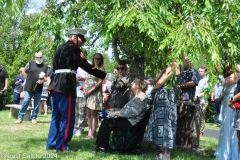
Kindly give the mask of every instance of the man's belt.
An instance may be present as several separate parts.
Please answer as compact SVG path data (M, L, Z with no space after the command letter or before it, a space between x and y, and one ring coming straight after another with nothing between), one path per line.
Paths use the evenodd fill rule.
M72 73L76 74L76 71L69 69L57 69L59 70L55 70L54 74L61 73Z

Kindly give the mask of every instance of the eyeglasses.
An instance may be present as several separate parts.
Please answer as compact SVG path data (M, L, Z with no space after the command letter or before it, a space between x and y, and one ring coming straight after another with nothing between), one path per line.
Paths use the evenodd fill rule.
M118 67L115 69L120 70L124 70L124 67Z
M37 59L42 59L42 57L34 57Z
M101 60L101 58L93 58L96 60Z

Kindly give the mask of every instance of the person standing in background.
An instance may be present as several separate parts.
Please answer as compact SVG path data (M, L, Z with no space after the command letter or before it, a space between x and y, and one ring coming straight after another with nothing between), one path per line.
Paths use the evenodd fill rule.
M4 91L6 91L8 87L8 75L7 71L3 68L1 62L0 65L0 111L2 110L4 106L3 103L4 95Z
M50 81L50 80L45 74L44 78L43 89L42 88L41 100L39 106L39 112L41 115L42 111L42 107L43 105L44 112L44 116L47 116L47 112L48 108L47 104L48 94L48 89L47 91Z
M164 160L170 160L170 151L175 147L175 143L177 126L177 100L176 85L176 81L171 81L171 77L178 76L180 73L179 66L174 60L171 65L167 66L162 71L156 78L143 81L149 85L155 85L152 91L155 96L152 98L154 98L151 110L146 137L146 140L150 142L149 147L150 148L155 151L156 157L154 158L159 158L163 157Z
M218 82L214 87L214 91L211 95L211 101L215 102L214 103L214 125L212 126L216 126L215 127L219 125L220 121L219 123L219 116L221 108L222 98L223 100L222 96L223 97L222 93L223 91L223 87L222 82Z
M38 112L39 105L41 97L42 90L44 81L44 78L40 79L40 73L46 74L48 68L46 64L43 63L43 56L42 52L36 52L35 55L35 60L28 62L24 69L27 74L26 83L25 81L24 90L24 99L22 102L22 104L18 114L18 120L14 122L17 124L19 124L23 122L23 118L31 101L31 100L33 96L34 102L34 106L31 117L31 123L36 124L37 122L36 120Z
M86 109L86 99L83 92L84 88L84 83L86 79L87 75L87 72L86 72L82 69L79 67L78 67L76 75L77 80L79 84L76 88L77 95L75 109L75 117L74 132L74 136L80 136L83 132L85 128L86 122L86 118L87 114ZM86 59L87 55L87 53L81 52L81 57Z
M129 100L129 96L128 96L130 84L130 80L126 73L127 71L127 65L125 64L118 64L116 68L117 72L117 79L114 81L113 82L111 86L111 93L108 98L109 106L110 104L111 108L116 108L121 109Z
M220 132L218 141L218 145L214 154L217 160L240 160L240 158L238 146L238 141L237 132L235 126L236 110L232 108L229 107L229 100L233 101L236 99L233 99L235 90L237 86L236 82L237 83L240 77L240 73L234 73L234 69L230 69L227 75L225 75L225 79L223 93L223 100L221 105L221 109L219 117L219 119L221 122Z
M93 139L95 135L98 124L97 112L103 110L103 101L102 88L102 84L103 80L96 77L92 75L88 74L84 86L84 94L86 98L87 115L88 121L88 128L89 126L88 135L84 138L87 139ZM95 53L92 58L92 63L94 67L100 70L104 71L104 67L103 66L104 62L102 54L98 53Z
M198 127L200 129L200 133L199 137L201 138L203 136L205 128L205 117L206 109L208 105L208 99L207 97L206 99L204 94L208 94L209 89L208 88L208 78L206 76L207 72L207 68L205 66L201 66L198 71L199 72L200 80L197 86L196 87L195 95L194 100L195 104L199 105L200 107L197 111L197 116L199 119L199 126L195 126Z
M193 68L188 56L184 55L186 56L183 56L183 71L180 73L179 80L178 90L180 90L180 106L177 107L177 112L178 114L177 123L176 144L178 147L190 149L188 148L198 148L199 144L199 131L196 126L196 122L195 113L198 108L196 106L193 101L194 99L196 88L199 82L200 78L198 71L194 68Z
M22 89L25 79L24 75L25 71L24 73L24 68L22 68L24 67L20 68L19 72L21 72L15 77L14 84L15 84L14 91L14 95L13 104L19 104L20 102L20 94L22 90Z

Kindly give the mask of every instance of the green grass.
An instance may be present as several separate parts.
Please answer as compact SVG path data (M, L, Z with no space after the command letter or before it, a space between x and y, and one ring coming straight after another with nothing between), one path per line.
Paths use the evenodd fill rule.
M15 124L16 118L7 118L9 111L5 110L0 112L0 143L1 141L0 150L0 160L13 159L51 159L74 160L114 160L149 160L154 159L152 151L146 147L147 143L142 145L141 150L144 154L140 156L130 155L123 155L102 153L94 154L91 152L94 148L95 140L86 140L82 139L87 135L87 130L84 131L84 134L78 137L73 137L71 142L69 143L71 147L78 150L75 152L67 152L61 153L52 151L48 151L45 149L46 145L46 141L48 133L50 120L51 120L51 113L45 117L43 115L39 115L37 119L38 124L31 124L30 121L25 121L21 124ZM214 159L213 155L217 145L218 141L217 139L203 137L200 140L200 148L206 149L199 155L191 153L186 153L173 150L171 153L171 160L207 160Z
M206 128L216 130L220 130L220 125L216 126L217 127L213 126L215 124L213 123L206 123L205 126Z

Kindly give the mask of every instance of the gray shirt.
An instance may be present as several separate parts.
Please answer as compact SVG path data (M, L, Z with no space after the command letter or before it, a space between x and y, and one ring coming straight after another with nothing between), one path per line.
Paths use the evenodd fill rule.
M135 97L130 100L120 111L121 115L121 117L127 118L128 120L132 125L133 126L135 125L142 119L148 108L148 104L147 102L148 100L146 94L142 93L140 93Z

